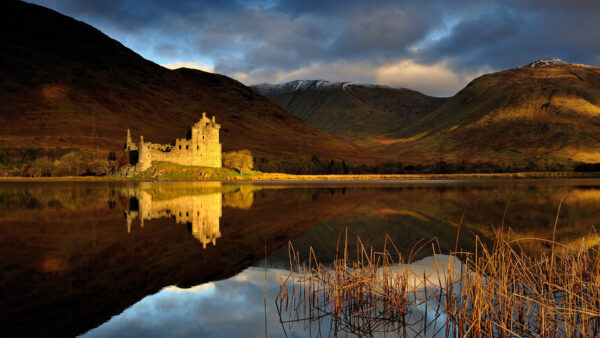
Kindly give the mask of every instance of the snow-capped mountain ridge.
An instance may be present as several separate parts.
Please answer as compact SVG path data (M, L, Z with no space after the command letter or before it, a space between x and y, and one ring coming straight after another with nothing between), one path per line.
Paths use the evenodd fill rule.
M295 115L311 126L327 133L352 137L362 137L366 135L382 135L394 133L401 126L407 125L438 108L447 99L431 97L409 89L359 83L355 82L332 82L324 80L298 80L280 84L263 84L251 86L253 90Z
M333 82L320 79L318 80L296 80L279 84L265 83L258 84L251 86L256 90L260 92L273 91L306 91L310 89L325 90L333 89L341 87L345 92L349 87L354 86L377 88L377 87L384 88L390 88L387 86L370 84L355 82Z
M576 64L567 62L562 60L558 58L547 58L545 59L540 59L533 62L522 67L523 68L533 68L548 67L565 66L569 65L574 66L589 67L589 66L582 64Z
M568 63L558 58L546 58L544 59L540 59L533 62L524 66L527 67L533 68L540 67L553 66L566 64Z

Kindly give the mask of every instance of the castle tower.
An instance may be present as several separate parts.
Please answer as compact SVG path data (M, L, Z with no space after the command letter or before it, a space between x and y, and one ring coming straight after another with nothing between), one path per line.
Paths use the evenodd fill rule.
M139 157L138 162L136 165L136 169L139 171L143 171L147 169L151 166L152 162L152 153L150 147L150 143L144 143L144 141L143 136L140 136L139 153Z

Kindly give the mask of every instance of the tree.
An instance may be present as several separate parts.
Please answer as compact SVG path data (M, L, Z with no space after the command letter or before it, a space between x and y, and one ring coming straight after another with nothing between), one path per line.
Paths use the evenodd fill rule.
M62 156L60 160L61 165L66 168L70 175L78 176L83 173L84 162L84 156L83 152L79 151L72 151Z
M51 161L47 155L43 157L39 158L32 162L31 166L27 170L27 175L32 177L51 176L54 168L54 164L52 160Z
M345 174L345 175L349 173L349 170L345 161L344 159L342 162L343 174Z
M102 176L108 174L110 168L109 163L107 160L102 160L91 163L88 167L87 172L88 174L96 176Z
M237 170L240 173L252 170L253 166L253 159L250 150L241 150L239 151L224 152L222 158L224 168L225 167Z

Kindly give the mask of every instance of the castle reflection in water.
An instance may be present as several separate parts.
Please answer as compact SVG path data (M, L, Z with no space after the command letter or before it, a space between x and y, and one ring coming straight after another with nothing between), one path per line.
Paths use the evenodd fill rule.
M193 236L206 248L209 243L216 246L216 240L221 237L220 226L220 218L222 214L222 206L246 209L251 208L253 201L253 188L249 186L222 186L220 182L211 182L207 183L172 183L158 184L144 183L123 189L120 194L130 198L125 213L128 233L131 232L132 224L139 217L140 228L144 226L144 221L159 218L174 218L177 224L185 224Z

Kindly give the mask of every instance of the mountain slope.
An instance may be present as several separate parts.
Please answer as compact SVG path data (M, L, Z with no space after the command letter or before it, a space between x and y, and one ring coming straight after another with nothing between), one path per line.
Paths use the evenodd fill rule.
M415 91L376 85L358 84L346 82L331 82L320 80L298 80L278 85L270 84L253 85L252 88L300 118L308 124L324 132L352 137L379 136L393 134L401 128L406 126L421 118L441 105L446 99L430 97Z
M403 129L400 133L406 139L386 147L385 151L394 153L398 156L411 159L432 160L436 159L501 162L558 162L567 163L573 161L600 162L600 72L600 68L568 63L554 59L537 61L526 66L484 75L476 79L432 113Z
M374 161L375 157L348 143L307 126L302 121L240 83L225 76L188 69L169 70L144 59L119 43L86 24L39 6L8 0L0 5L1 38L0 57L0 146L7 147L81 148L85 150L120 151L124 142L126 128L131 128L134 137L144 136L146 140L165 143L184 136L189 126L198 120L203 111L216 116L217 122L222 123L221 140L224 150L247 148L257 157L282 158L298 155L300 143L303 156L316 154L323 158Z

